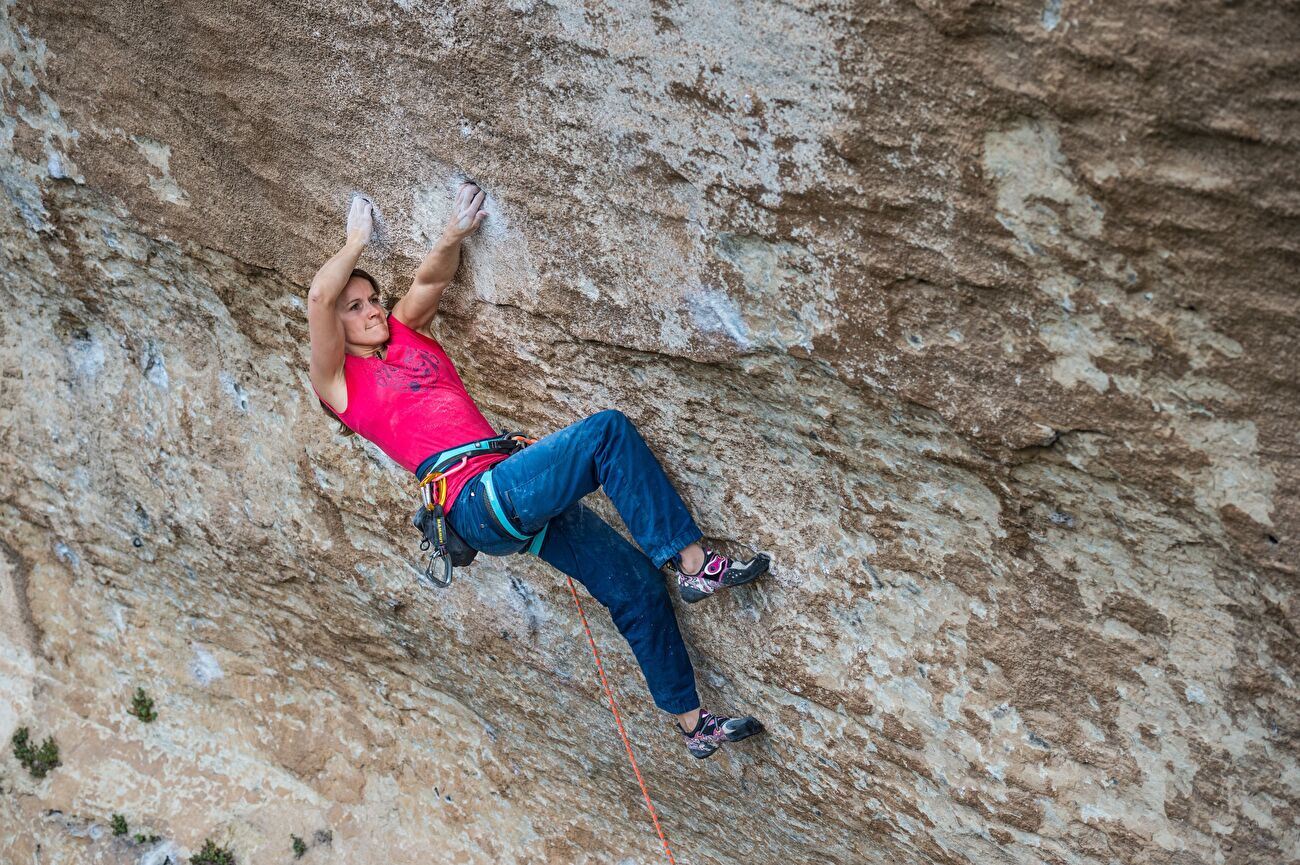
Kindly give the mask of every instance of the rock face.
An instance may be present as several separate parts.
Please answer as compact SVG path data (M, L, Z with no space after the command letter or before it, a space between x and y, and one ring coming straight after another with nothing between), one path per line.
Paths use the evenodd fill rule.
M417 584L410 478L370 445L336 435L307 385L306 283L342 240L342 215L354 190L374 196L384 221L364 262L397 297L442 222L459 178L483 183L491 210L432 329L495 424L545 434L603 408L620 407L650 440L710 537L772 551L772 577L680 613L707 705L759 715L770 734L699 763L688 759L607 617L593 603L593 625L665 827L682 863L1274 863L1300 859L1297 540L1300 527L1297 274L1300 270L1300 20L1286 4L1018 2L543 2L245 3L7 0L0 7L4 269L0 297L0 736L24 725L59 742L62 765L38 781L6 750L0 763L0 861L181 863L211 837L245 863L290 862L295 834L312 862L651 863L662 857L609 717L563 580L527 557L480 560L446 593ZM158 841L136 844L110 834L113 812ZM126 712L142 685L160 717L147 725ZM734 812L715 823L710 799Z

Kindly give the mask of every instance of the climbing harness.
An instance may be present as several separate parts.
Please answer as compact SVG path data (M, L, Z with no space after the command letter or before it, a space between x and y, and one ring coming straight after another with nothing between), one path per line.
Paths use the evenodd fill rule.
M446 518L447 478L465 467L471 457L490 454L510 455L537 441L522 434L509 432L442 451L425 459L417 469L422 501L411 521L422 534L420 550L429 555L422 574L435 586L445 588L451 585L454 567L468 566L478 553L452 530ZM489 469L482 474L482 482L489 505L488 511L501 531L527 544L528 551L536 555L545 536L546 526L534 535L526 535L516 530L504 513ZM435 574L441 561L441 577Z

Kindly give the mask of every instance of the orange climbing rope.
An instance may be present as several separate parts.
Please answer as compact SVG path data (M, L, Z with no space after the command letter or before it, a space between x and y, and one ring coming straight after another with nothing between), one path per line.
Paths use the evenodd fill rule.
M603 669L598 650L580 602L573 579L568 577L568 583L593 652L601 681L629 759L649 811L652 821L661 841L669 862L676 865L674 858L665 835L661 827L647 788L639 770L615 701Z

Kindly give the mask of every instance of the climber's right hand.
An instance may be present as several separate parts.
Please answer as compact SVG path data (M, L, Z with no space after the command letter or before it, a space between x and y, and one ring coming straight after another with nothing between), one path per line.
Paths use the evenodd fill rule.
M368 244L372 237L374 225L373 216L373 205L368 197L359 194L354 196L347 220L347 239L349 243L358 243L364 246Z

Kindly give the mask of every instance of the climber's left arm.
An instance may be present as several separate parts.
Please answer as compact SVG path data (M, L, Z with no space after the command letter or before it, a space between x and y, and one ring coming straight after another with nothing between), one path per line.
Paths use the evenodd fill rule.
M451 215L441 236L419 266L409 290L393 308L393 313L407 326L417 330L424 328L432 320L443 292L450 283L459 266L461 242L475 231L488 214L481 208L486 194L473 184L465 183L459 189Z

